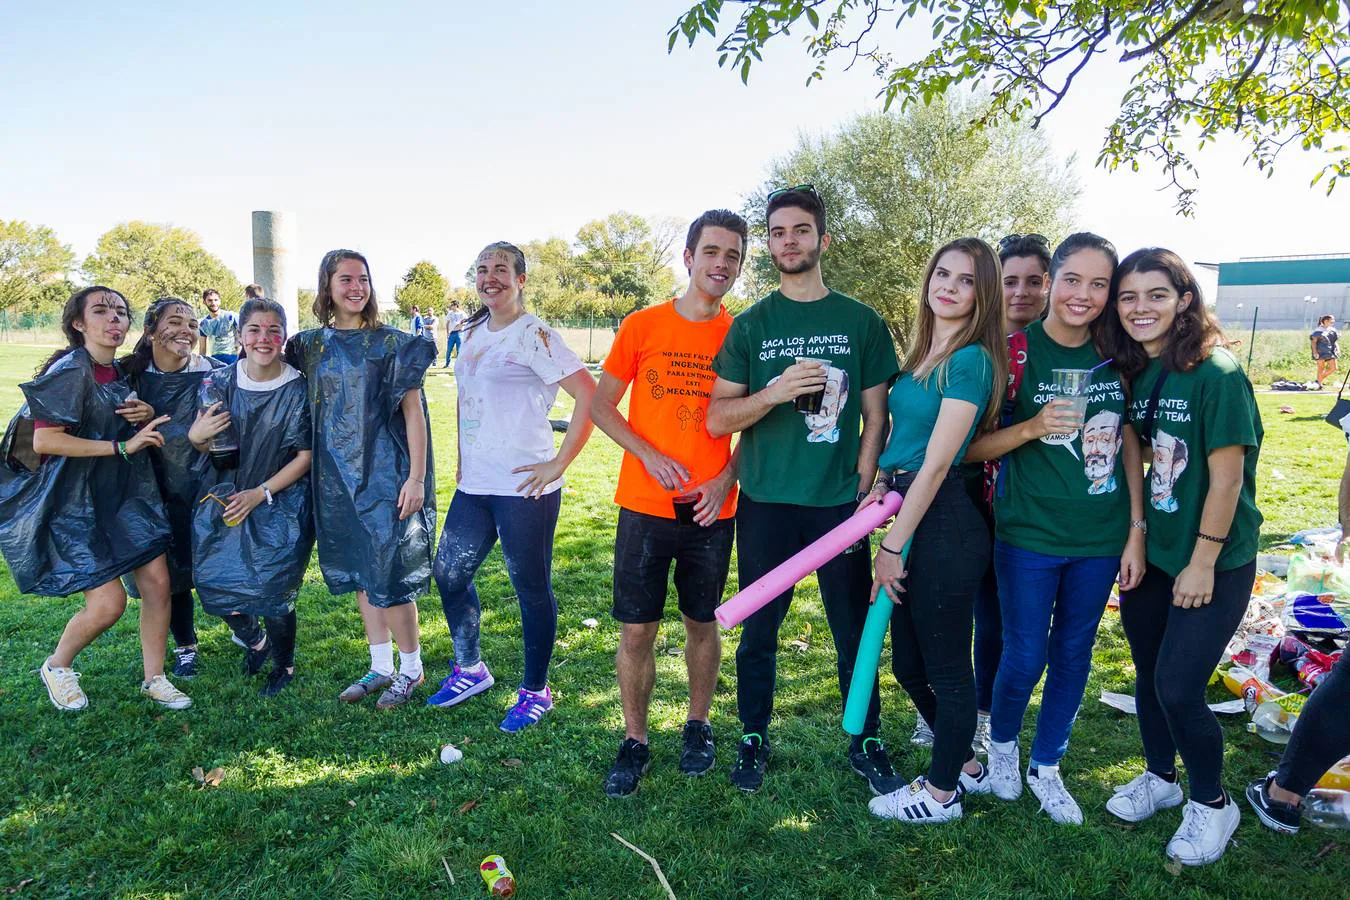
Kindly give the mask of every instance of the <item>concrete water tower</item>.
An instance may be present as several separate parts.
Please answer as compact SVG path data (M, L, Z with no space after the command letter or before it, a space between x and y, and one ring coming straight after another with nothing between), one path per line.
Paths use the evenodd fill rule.
M263 288L265 296L280 303L286 312L288 333L293 334L300 330L294 252L296 245L296 218L293 213L277 211L252 211L253 280Z

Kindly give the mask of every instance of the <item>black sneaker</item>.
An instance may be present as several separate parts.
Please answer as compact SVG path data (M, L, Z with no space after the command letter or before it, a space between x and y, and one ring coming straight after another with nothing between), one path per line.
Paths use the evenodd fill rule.
M258 692L260 696L269 698L277 696L294 678L294 673L282 668L273 667L263 687Z
M1298 832L1301 824L1301 813L1298 806L1275 800L1269 796L1269 786L1274 777L1274 772L1265 777L1255 780L1248 785L1245 792L1247 799L1260 820L1265 826L1281 833L1294 834Z
M708 772L715 764L715 747L710 723L691 721L686 722L683 733L683 750L679 766L680 771L685 775L698 776Z
M174 662L172 668L172 674L177 677L187 679L193 678L197 673L197 658L198 652L196 646L180 647L174 650Z
M608 797L617 798L630 796L637 791L640 781L650 768L650 754L648 745L627 737L620 746L617 758L606 779L604 786L604 792Z
M243 670L245 675L251 677L259 674L271 655L270 641L265 640L260 648L246 647L244 659Z
M770 749L759 733L743 735L739 747L737 761L730 772L730 778L733 785L744 792L755 792L761 787Z
M860 747L850 752L849 759L852 769L866 780L874 796L880 796L897 790L905 785L904 779L897 775L890 763L887 752L881 740L875 737L869 737L864 739Z

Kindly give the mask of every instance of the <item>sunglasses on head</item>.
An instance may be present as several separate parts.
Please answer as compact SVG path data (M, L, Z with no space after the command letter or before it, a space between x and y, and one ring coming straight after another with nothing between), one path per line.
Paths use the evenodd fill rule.
M777 189L769 193L766 198L766 201L771 201L781 195L793 192L806 192L818 197L816 190L812 184L806 183L794 186Z
M1049 250L1050 244L1048 237L1038 233L1028 233L1024 234L1010 234L999 240L998 245L1000 252L1004 252L1020 243L1029 242Z

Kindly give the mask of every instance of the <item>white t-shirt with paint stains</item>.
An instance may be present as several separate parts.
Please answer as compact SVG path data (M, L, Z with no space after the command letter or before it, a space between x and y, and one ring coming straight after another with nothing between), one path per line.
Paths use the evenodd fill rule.
M469 494L519 496L515 487L529 476L511 470L553 459L556 451L549 416L561 380L585 367L583 363L564 343L560 335L539 318L527 313L500 331L492 332L484 322L465 333L454 371L458 390L460 477L457 488ZM558 490L564 482L560 479L547 487L546 494Z

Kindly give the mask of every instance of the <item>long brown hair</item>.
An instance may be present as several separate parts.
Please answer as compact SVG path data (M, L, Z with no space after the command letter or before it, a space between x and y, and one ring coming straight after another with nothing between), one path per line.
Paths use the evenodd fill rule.
M1136 250L1121 261L1113 276L1109 303L1094 325L1093 336L1099 353L1105 358L1114 359L1115 365L1126 379L1133 379L1147 367L1149 357L1144 347L1128 335L1121 321L1117 302L1122 280L1131 273L1158 272L1166 276L1179 298L1190 292L1192 298L1185 309L1178 309L1160 356L1163 366L1174 373L1191 371L1210 356L1215 347L1223 343L1224 337L1218 322L1204 304L1201 288L1192 272L1176 252L1162 248L1153 247Z
M947 363L955 352L972 344L978 344L986 350L993 368L990 399L979 423L980 432L996 427L1001 408L1000 399L1007 383L1008 369L1008 354L1002 290L1002 275L998 256L988 244L979 238L967 237L953 240L937 250L928 263L922 281L914 336L902 367L903 371L911 372L916 381L923 381L937 372L939 386L945 385ZM948 251L959 251L969 256L973 263L975 278L975 308L962 328L925 367L934 335L935 315L928 302L929 284L939 260Z
M100 293L112 294L121 300L126 307L129 327L133 320L130 303L124 295L115 289L100 285L94 285L82 289L71 296L63 308L61 319L61 329L67 340L67 346L56 351L41 364L35 372L36 377L43 375L60 359L77 349L84 346L85 341L83 333L74 327L74 323L82 319L89 299L93 295Z
M370 281L366 306L361 310L362 328L372 330L378 328L380 324L377 299L370 267L366 258L358 252L346 249L336 249L325 254L319 266L318 285L312 308L321 325L325 327L332 327L335 313L335 306L331 289L331 279L336 273L339 263L345 260L354 260L362 264Z

